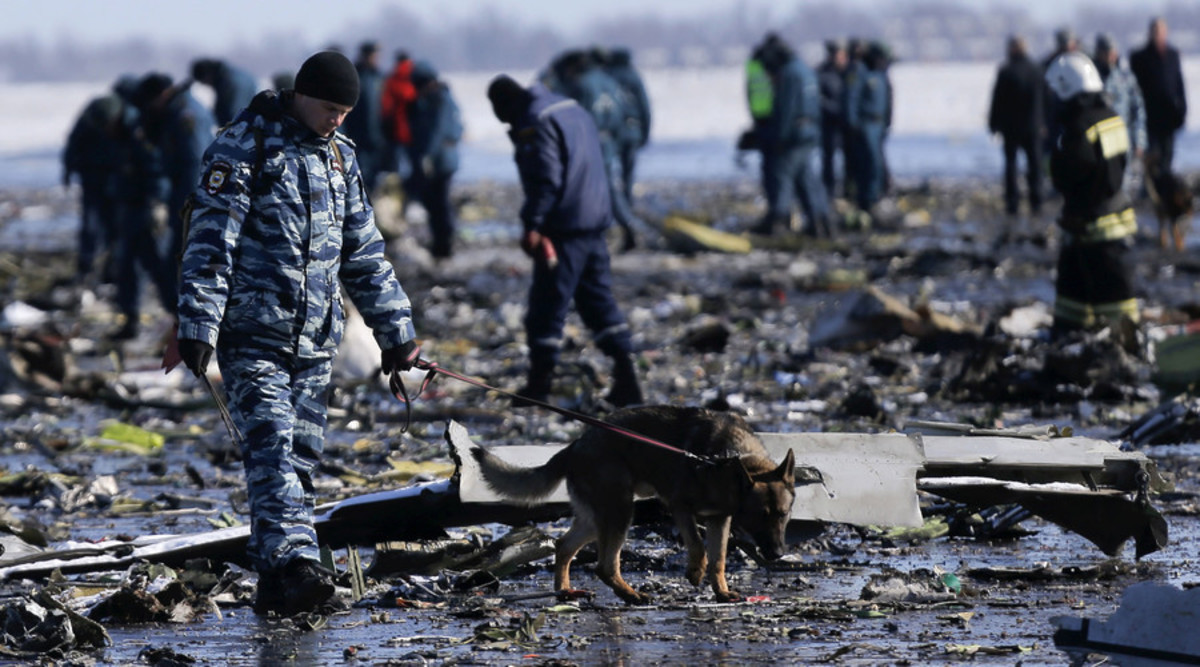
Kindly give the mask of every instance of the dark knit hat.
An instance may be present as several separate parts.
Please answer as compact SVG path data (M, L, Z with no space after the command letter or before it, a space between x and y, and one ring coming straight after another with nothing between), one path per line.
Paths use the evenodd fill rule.
M295 77L295 91L303 95L346 106L356 106L359 96L359 80L357 72L351 61L342 54L335 51L322 51L308 58L302 65Z

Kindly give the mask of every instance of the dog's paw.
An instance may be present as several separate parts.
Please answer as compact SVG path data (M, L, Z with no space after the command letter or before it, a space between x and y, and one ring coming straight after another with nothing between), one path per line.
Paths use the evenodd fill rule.
M738 593L735 591L729 590L727 591L719 591L715 592L715 597L718 602L725 603L730 603L741 602L744 598Z
M561 589L556 591L556 596L558 600L563 602L584 599L590 600L594 598L594 592L589 590L581 589L571 589Z
M702 582L704 577L705 569L704 565L700 565L699 567L692 568L688 568L685 574L687 581L694 586L699 586Z
M646 605L651 603L653 599L651 595L633 590L632 591L619 593L619 597L628 605Z

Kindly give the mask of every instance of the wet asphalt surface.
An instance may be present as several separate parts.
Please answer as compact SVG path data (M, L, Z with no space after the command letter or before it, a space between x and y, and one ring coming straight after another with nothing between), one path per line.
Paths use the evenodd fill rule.
M256 617L244 603L251 581L211 611L178 623L105 623L112 647L45 658L57 664L149 664L153 655L204 664L748 664L752 663L931 664L983 661L999 664L1066 664L1068 657L1053 647L1051 616L1105 617L1117 607L1123 588L1138 580L1197 585L1197 449L1165 445L1145 450L1176 483L1176 493L1153 501L1170 523L1171 546L1136 562L1131 548L1111 560L1086 540L1033 517L1018 526L1029 534L999 539L942 538L909 543L840 525L796 537L784 566L767 570L737 551L728 563L732 586L750 599L728 606L684 582L682 549L652 526L635 526L622 561L627 580L657 597L651 607L627 608L593 576L587 557L575 565L574 584L595 591L594 598L566 604L534 595L551 589L550 557L523 566L493 585L462 593L441 588L458 574L424 577L392 574L368 578L368 602L309 626L299 620ZM993 183L906 184L895 200L903 217L891 225L816 242L789 236L759 242L750 254L685 253L647 232L642 248L614 256L615 289L633 327L648 403L729 405L761 431L885 432L917 419L991 425L1054 424L1108 439L1164 398L1149 380L1149 364L1135 364L1120 393L1075 393L1076 400L963 400L952 388L955 350L924 346L910 336L844 350L810 349L809 334L822 315L853 289L867 284L984 328L1018 306L1051 303L1056 242L1048 219L1005 221ZM6 303L27 302L45 309L68 342L71 379L56 391L9 380L1 401L3 467L68 475L76 484L113 474L122 498L146 502L143 512L92 502L66 513L42 491L6 496L6 523L38 524L52 544L124 535L204 533L228 518L245 521L241 473L215 409L194 381L158 373L157 345L167 325L149 297L141 337L125 344L104 339L116 325L104 288L70 283L71 201L58 190L0 194L0 251ZM521 327L529 262L516 248L518 193L513 186L482 183L457 189L461 245L454 259L435 265L420 246L428 236L422 224L394 225L387 204L380 205L381 226L399 233L390 247L402 282L413 299L425 357L508 390L520 386L525 371ZM510 408L506 397L443 379L413 409L413 427L402 433L404 411L377 380L350 369L331 396L327 459L334 464L317 480L324 501L401 485L397 477L363 479L390 470L389 460L446 463L444 424L453 417L484 445L569 441L581 427L552 414ZM753 183L662 183L648 184L638 192L638 207L650 221L679 212L731 233L748 229L763 207ZM1184 321L1193 312L1197 265L1157 249L1150 215L1143 211L1137 267L1149 327ZM574 316L555 402L595 412L609 369ZM865 599L864 586L891 571L918 584L949 571L962 580L959 594L905 602ZM162 454L150 457L83 446L112 418L166 435ZM507 529L490 525L450 534L486 543ZM7 582L0 592L16 597L47 582ZM119 578L120 572L72 576L71 583ZM540 526L552 537L568 525L560 521ZM996 243L1006 225L1013 231L1009 243Z

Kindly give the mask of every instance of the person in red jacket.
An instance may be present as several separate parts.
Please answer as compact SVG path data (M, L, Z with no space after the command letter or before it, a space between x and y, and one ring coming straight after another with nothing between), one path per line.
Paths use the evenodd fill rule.
M385 133L392 146L391 154L392 166L404 182L408 181L412 171L407 155L407 148L411 142L412 136L408 118L408 108L417 99L417 91L412 81L413 62L405 50L397 51L395 67L384 83L381 99L382 122L385 126Z

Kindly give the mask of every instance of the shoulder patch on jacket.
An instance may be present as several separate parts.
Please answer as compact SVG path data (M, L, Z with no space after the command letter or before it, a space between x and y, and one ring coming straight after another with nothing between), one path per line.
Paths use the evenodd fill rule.
M223 191L229 183L229 177L232 172L232 168L229 163L222 161L217 161L210 166L202 181L207 192L211 195L215 195Z

